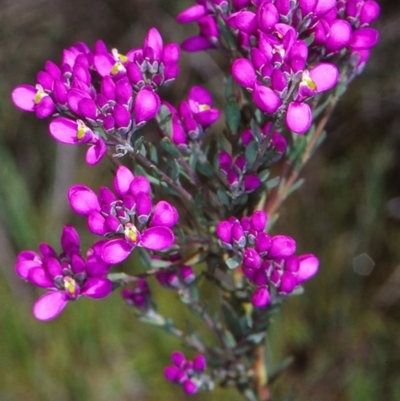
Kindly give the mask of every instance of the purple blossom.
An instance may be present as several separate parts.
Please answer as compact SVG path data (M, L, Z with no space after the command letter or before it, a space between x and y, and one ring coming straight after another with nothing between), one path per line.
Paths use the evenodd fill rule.
M127 304L138 309L143 312L145 312L149 310L151 302L151 294L150 289L145 279L139 279L134 287L130 289L122 289L122 296Z
M319 261L314 255L310 254L296 256L296 243L293 238L285 235L279 235L271 236L264 231L268 221L267 214L261 210L257 210L250 217L244 216L240 222L234 217L220 222L216 228L216 234L224 247L234 254L240 257L242 263L241 270L251 283L257 287L250 299L256 308L267 307L277 295L286 296L301 284L315 275L318 271Z
M123 166L119 166L114 179L114 192L105 187L100 188L98 196L92 189L84 185L74 185L69 189L68 196L71 207L76 213L87 217L88 227L95 234L105 237L109 240L102 243L101 256L106 263L115 264L119 263L126 259L135 247L139 246L154 251L162 251L167 249L173 244L175 237L171 229L178 220L178 214L176 209L166 201L161 200L154 207L150 195L150 184L147 178L140 176L134 177L130 170Z
M48 244L43 243L39 246L40 254L33 251L23 251L18 255L15 267L16 272L22 279L26 280L39 287L50 290L37 300L33 308L33 315L40 320L50 320L58 316L69 301L73 301L82 296L98 299L106 297L112 290L112 282L106 276L111 266L100 258L100 244L96 244L88 250L85 261L80 252L80 241L77 231L71 226L65 226L62 233L61 242L62 252L58 255Z
M82 42L64 50L60 67L50 61L45 62L44 70L37 73L37 82L36 86L26 85L17 86L12 93L12 100L17 107L25 111L35 112L39 119L58 115L50 124L50 133L58 141L68 144L80 144L85 143L91 145L87 153L86 162L92 165L98 163L104 155L108 146L115 146L116 150L115 154L121 156L131 150L130 139L134 133L157 115L160 107L160 98L156 92L160 87L173 81L179 73L178 63L180 52L179 46L175 43L164 45L160 34L157 29L151 27L141 48L132 49L125 54L119 53L117 49L108 50L105 44L100 40L96 42L93 52Z
M233 159L226 151L221 151L218 157L219 159L220 173L223 179L226 183L233 197L235 198L245 193L250 193L257 189L262 184L258 176L254 174L246 173L247 165L246 159L244 155L240 155Z
M189 395L197 393L200 389L210 383L210 377L204 373L207 367L206 358L201 354L196 355L193 361L187 360L183 353L179 351L174 351L171 355L172 365L167 366L164 370L164 377L169 381L176 384L181 385L185 393Z

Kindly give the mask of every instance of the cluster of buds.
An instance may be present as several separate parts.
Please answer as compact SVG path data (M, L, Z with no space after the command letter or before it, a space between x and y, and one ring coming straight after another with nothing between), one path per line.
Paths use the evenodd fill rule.
M266 153L274 152L271 158L271 161L275 161L279 160L286 150L287 146L287 142L285 138L277 131L273 131L271 137L269 145L267 149L266 148ZM249 146L252 141L255 140L253 133L251 129L245 129L241 135L241 140L244 147ZM259 130L260 136L260 144L261 146L270 134L270 130L272 127L272 123L267 123L263 128Z
M246 173L247 169L247 163L245 155L240 155L232 159L231 155L225 151L221 151L218 156L220 173L224 180L225 180L233 198L235 198L241 195L245 192L250 193L257 189L261 184L261 180L256 174Z
M194 394L203 388L209 389L212 384L209 376L204 373L206 366L206 358L201 354L197 355L192 361L186 360L185 355L178 351L176 351L171 354L171 359L174 365L167 366L164 371L164 375L167 380L182 386L185 393L190 395Z
M171 229L177 222L179 217L176 209L166 201L161 200L153 207L150 191L151 187L147 178L142 176L135 177L127 167L120 166L116 173L113 183L115 193L106 187L101 187L98 195L90 188L81 184L74 185L69 189L68 196L71 207L76 213L87 217L88 228L95 234L106 237L108 241L102 241L101 256L105 263L116 264L125 260L136 247L142 247L152 251L163 251L171 247L175 239L174 233Z
M173 143L183 150L190 151L190 142L197 141L201 141L205 132L213 123L217 121L220 115L220 111L213 107L213 100L211 94L204 88L200 86L193 86L189 92L187 100L182 101L179 106L178 110L173 106L167 102L161 102L166 107L171 115L171 131L170 135Z
M146 280L142 279L139 279L134 287L130 289L126 288L122 290L122 296L125 301L128 305L138 309L142 312L146 312L150 309L151 303L151 292Z
M319 266L319 261L314 255L310 254L295 256L296 248L296 243L293 238L283 235L270 236L265 231L267 223L267 214L260 210L253 213L251 217L244 216L240 221L234 217L219 223L216 228L216 233L223 246L241 259L242 271L249 281L257 287L252 296L252 302L255 307L260 308L268 306L272 300L271 294L288 295L303 282L315 275Z
M192 284L196 277L194 271L192 267L184 264L175 265L181 258L181 254L176 253L168 256L168 260L171 264L176 266L167 268L169 270L160 270L160 272L156 273L156 279L164 288L177 290L178 289L185 288L191 284ZM153 256L153 260L158 258L157 256Z
M58 316L69 301L75 300L82 296L93 298L104 298L112 292L112 282L106 277L111 266L100 258L101 243L97 243L87 251L86 260L82 256L80 250L80 242L78 234L72 226L65 226L62 233L61 242L62 251L59 255L50 245L43 243L39 246L40 254L29 250L23 251L18 255L15 270L19 277L49 291L37 300L33 308L33 315L40 320L49 320Z
M175 42L164 46L160 34L155 28L151 28L145 40L142 48L130 50L126 55L118 53L117 49L112 49L110 53L102 41L97 41L93 52L82 42L64 51L60 67L50 60L45 63L44 71L38 73L36 86L20 85L13 90L12 99L16 106L25 111L34 111L39 118L57 116L50 124L50 133L57 141L67 144L90 144L86 157L86 162L91 165L98 163L106 152L108 143L115 146L119 157L131 149L130 144L131 136L147 122L155 117L160 107L160 100L156 91L161 86L174 80L178 74L179 47Z
M352 64L357 74L368 59L370 49L378 42L378 32L368 26L379 15L379 6L374 0L316 0L304 1L282 0L265 0L261 1L239 0L232 2L232 8L225 2L206 0L182 12L177 18L180 23L199 22L201 35L187 39L182 46L185 50L194 51L223 46L218 28L217 19L219 15L223 19L237 41L237 46L247 56L237 58L232 66L232 74L236 81L252 94L254 102L260 110L276 119L286 112L286 124L294 133L303 134L308 130L312 121L311 107L306 102L317 94L329 90L337 84L339 73L336 65L320 60L329 60L346 49L353 58Z

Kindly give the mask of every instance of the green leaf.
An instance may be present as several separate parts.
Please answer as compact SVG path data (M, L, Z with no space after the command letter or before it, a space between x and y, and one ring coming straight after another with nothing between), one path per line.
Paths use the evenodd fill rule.
M168 107L164 105L161 105L159 112L157 116L157 120L160 128L164 134L171 138L172 138L172 114Z
M253 389L249 387L245 387L245 388L240 389L240 391L248 401L259 401L259 400Z
M225 109L227 124L231 132L236 133L238 129L240 123L241 117L239 108L236 100L232 99L233 100L229 100L225 107Z
M228 100L232 98L233 96L233 80L232 76L228 76L230 77L225 78L224 85L225 83L225 98Z
M257 143L260 144L262 143L263 138L261 134L260 128L256 120L252 119L250 125L251 130L254 138Z
M108 279L113 282L118 281L123 281L128 278L131 277L125 273L121 272L117 273L109 273L107 276Z
M294 357L288 357L270 371L268 377L268 384L270 384L278 378L294 361Z
M266 332L262 332L251 334L251 335L247 337L248 341L249 341L257 345L263 343L266 337Z
M247 168L249 171L252 167L257 157L258 150L259 148L259 144L254 140L250 142L250 144L246 147L245 151L245 155L247 162Z
M260 177L261 182L265 182L268 178L270 174L270 169L266 169L261 171L260 172L258 175L259 179Z
M223 18L219 15L217 21L219 30L226 42L230 50L235 50L236 48L236 41L230 30L227 26Z
M288 196L292 193L294 192L302 186L306 179L302 178L300 179L299 179L292 185L288 191L286 196Z
M139 258L143 266L144 267L148 269L152 267L152 261L149 252L144 249L145 248L137 247Z
M273 178L266 182L266 187L267 189L271 189L277 186L279 182L279 178L281 177L277 177Z
M316 107L312 114L313 120L314 121L318 118L321 113L329 106L332 100L332 95L329 95L323 103Z
M243 332L242 327L240 323L240 319L237 313L229 303L225 301L225 302L222 303L221 308L224 319L227 325L227 326L235 338L235 339L239 339L243 336Z
M137 140L134 141L133 146L133 147L135 151L140 151L141 153L141 148L144 142L145 138L144 136L140 136Z
M228 268L232 270L237 268L238 267L239 267L242 262L242 258L240 256L236 255L226 260L225 262L228 267Z
M151 162L155 164L158 164L158 154L157 149L152 143L148 143L150 158Z
M210 163L206 162L204 163L198 163L197 166L197 171L207 177L213 177L215 174L214 168L213 167Z
M219 198L225 206L229 208L230 206L230 202L228 197L225 191L220 188L217 190L217 194Z
M171 261L155 259L152 259L151 262L151 267L154 268L158 268L162 269L163 268L167 268L171 266Z
M161 147L172 156L177 159L180 155L179 151L178 150L174 144L173 144L169 138L165 137L160 141L160 143Z

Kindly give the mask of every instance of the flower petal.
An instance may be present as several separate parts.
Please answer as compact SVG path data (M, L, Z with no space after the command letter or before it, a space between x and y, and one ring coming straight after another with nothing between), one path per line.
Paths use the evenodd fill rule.
M30 85L20 85L15 88L12 92L12 100L15 105L22 110L27 111L35 111L35 100L37 89Z
M99 138L94 145L90 146L86 154L86 163L89 165L95 165L100 162L104 155L105 155L107 148L103 139Z
M179 216L176 208L171 205L165 201L159 201L155 206L150 224L151 227L156 226L160 226L173 227L177 223Z
M260 85L256 83L254 87L253 96L254 101L256 104L263 112L271 114L275 113L277 109L281 106L282 102L278 95L274 91L267 87Z
M286 116L286 122L288 127L294 132L298 134L304 134L309 128L311 124L312 120L312 115L311 110L308 104L304 103L295 102L291 102L289 105Z
M243 58L238 58L240 59L236 59L232 65L232 74L234 78L239 84L248 89L252 89L256 81L256 75L254 67L252 62L247 59Z
M268 252L268 259L281 258L285 258L295 253L296 249L296 243L293 238L283 235L278 235L271 238L271 246Z
M124 196L129 192L130 186L133 180L134 180L134 176L132 172L128 168L124 166L120 166L117 170L115 177L113 181L113 185L116 193L122 198Z
M33 313L36 318L43 321L47 321L52 319L58 316L62 311L65 307L67 303L67 299L64 293L57 291L54 292L46 293L38 299L34 305L33 309Z
M147 229L142 233L141 242L141 246L148 249L158 251L164 250L168 248L174 243L175 237L171 229L167 227L159 226L153 227Z
M328 63L320 63L310 71L310 77L316 85L317 88L315 93L319 93L330 89L335 86L338 80L339 74L337 67L335 65Z
M98 197L92 189L84 185L79 184L71 186L68 192L68 199L71 207L74 212L80 215L87 216L93 212L100 212L101 209Z
M67 255L78 254L80 249L80 241L79 236L75 228L71 226L67 225L65 225L63 230L61 238L61 244L63 249L66 253Z
M299 268L297 272L297 283L301 283L309 279L317 273L319 266L319 261L317 257L311 254L304 254L306 255L301 255L298 257L299 261Z
M111 240L107 242L103 245L101 253L101 257L103 261L109 264L117 264L125 260L129 256L132 251L134 247L130 244L128 244L125 240L121 239L114 239L116 240Z
M112 283L109 279L96 277L94 278L88 278L85 283L82 289L82 294L89 297L98 299L103 298L107 296L111 293L112 289Z

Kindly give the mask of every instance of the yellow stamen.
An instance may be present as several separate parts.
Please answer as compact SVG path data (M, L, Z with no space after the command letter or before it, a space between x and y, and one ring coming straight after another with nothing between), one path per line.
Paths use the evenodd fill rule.
M131 242L136 243L137 239L137 230L135 226L131 225L126 225L125 228L124 233L125 231L125 236L128 237Z
M66 277L64 280L64 287L67 292L71 295L75 295L76 284L74 280L71 278L67 279Z
M203 111L210 110L211 108L210 106L206 104L201 104L203 105L199 105L199 111Z

